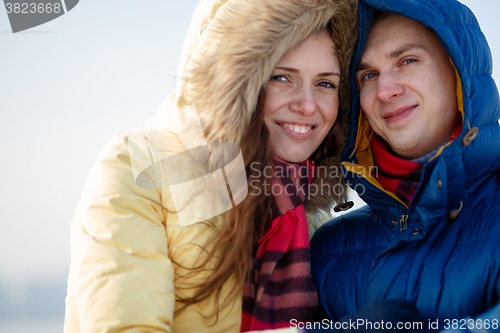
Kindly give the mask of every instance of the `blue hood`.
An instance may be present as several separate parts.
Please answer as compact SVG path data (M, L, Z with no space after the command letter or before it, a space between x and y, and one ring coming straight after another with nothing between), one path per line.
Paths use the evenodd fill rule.
M352 96L352 106L351 125L347 144L341 158L344 167L349 171L346 178L353 187L360 183L366 184L365 173L372 162L370 142L372 133L371 128L359 128L364 116L360 108L359 95L355 77L356 68L360 59L373 21L374 9L400 14L418 21L434 30L451 58L460 79L457 87L460 108L464 116L461 136L451 143L425 166L422 179L433 177L431 173L439 173L440 177L447 178L449 201L446 209L454 209L466 189L471 190L489 176L498 170L500 165L500 127L498 121L500 117L500 110L498 90L492 77L492 58L490 49L474 15L466 6L454 0L359 0L359 34L350 69ZM360 196L369 203L373 202L376 209L385 209L387 205L380 201L380 189L397 200L395 196L382 189L380 185L369 184L365 194ZM478 127L478 137L467 147L461 141L472 127ZM418 198L426 189L419 189L416 194ZM435 170L436 165L441 165L441 171ZM386 201L388 197L382 194L382 199Z

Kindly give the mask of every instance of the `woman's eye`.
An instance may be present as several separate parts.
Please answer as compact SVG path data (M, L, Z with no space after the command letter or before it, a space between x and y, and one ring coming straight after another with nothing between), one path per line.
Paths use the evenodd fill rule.
M321 81L323 82L318 83L318 87L319 86L326 88L331 88L335 89L336 87L336 85L330 82L326 81Z
M272 76L271 79L272 81L287 82L288 80L286 76L282 75L274 75L276 76Z
M416 60L414 59L407 59L403 61L402 64L405 65L410 64L416 62Z

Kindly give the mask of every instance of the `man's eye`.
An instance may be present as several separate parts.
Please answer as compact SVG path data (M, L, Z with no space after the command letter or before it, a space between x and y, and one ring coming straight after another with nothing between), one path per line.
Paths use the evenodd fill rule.
M405 65L410 64L416 62L416 60L414 59L407 59L403 61L402 64Z
M362 81L369 80L376 76L376 74L374 73L370 73L365 75L361 78Z
M272 81L287 82L288 80L286 76L282 75L274 75L276 76L272 76L271 79Z
M318 87L319 86L327 88L331 88L335 89L337 86L334 84L330 82L326 81L321 81L323 82L318 83Z

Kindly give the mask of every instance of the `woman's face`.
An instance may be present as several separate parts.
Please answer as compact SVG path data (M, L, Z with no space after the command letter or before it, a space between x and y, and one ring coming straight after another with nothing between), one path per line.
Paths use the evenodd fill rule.
M266 97L264 105L264 118L270 132L270 141L273 155L290 162L303 162L314 152L324 139L332 127L337 117L339 105L338 96L338 88L340 76L340 69L339 62L335 54L335 45L327 32L325 30L312 35L301 44L288 51L279 62L266 89Z

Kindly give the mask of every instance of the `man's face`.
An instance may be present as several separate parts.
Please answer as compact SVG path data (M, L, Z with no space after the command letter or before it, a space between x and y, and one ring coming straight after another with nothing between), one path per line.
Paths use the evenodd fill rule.
M456 93L456 74L447 53L434 33L423 25L411 19L398 15L392 15L373 25L355 77L359 84L361 106L367 116L372 129L386 141L396 154L406 159L414 159L425 155L449 140L455 129L461 122Z

